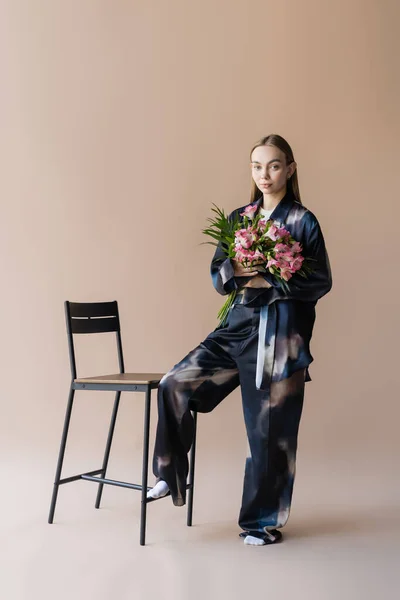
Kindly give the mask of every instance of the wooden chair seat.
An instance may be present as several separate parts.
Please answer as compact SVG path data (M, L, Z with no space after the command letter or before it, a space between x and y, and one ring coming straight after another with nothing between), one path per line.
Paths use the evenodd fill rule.
M118 384L135 385L158 384L164 375L160 373L116 373L118 374L105 375L81 378L74 379L74 383L85 383Z

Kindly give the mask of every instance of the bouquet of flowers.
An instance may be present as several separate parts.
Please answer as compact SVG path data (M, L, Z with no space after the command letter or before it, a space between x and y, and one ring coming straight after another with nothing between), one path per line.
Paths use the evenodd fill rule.
M244 217L241 223L237 214L230 221L224 212L213 203L216 217L207 219L211 225L201 232L212 237L215 241L205 242L222 248L226 256L237 261L246 267L253 267L261 273L269 271L285 292L289 290L287 283L294 273L306 278L312 271L310 264L313 258L305 258L302 254L302 247L283 226L279 227L270 219L265 221L261 213L257 213L258 207L249 205L240 215ZM222 326L237 294L236 290L230 293L225 303L217 314Z

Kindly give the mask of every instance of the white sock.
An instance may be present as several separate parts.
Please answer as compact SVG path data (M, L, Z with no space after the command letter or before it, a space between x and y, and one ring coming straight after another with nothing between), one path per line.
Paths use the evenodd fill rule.
M161 480L152 488L152 489L147 492L147 498L160 498L166 496L169 491L169 487L167 483L165 481Z
M265 545L264 539L263 541L262 539L249 535L247 535L244 540L244 544L247 545L251 545L258 546Z
M244 540L244 544L246 545L250 545L259 546L267 544L264 540L254 536L248 535L247 535ZM265 531L265 535L273 542L275 541L276 537L275 535L268 531Z

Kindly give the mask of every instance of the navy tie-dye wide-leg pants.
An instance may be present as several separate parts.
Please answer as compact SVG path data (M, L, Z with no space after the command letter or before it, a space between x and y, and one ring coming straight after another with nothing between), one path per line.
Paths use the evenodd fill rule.
M240 384L249 451L246 461L242 502L238 524L245 531L262 532L266 530L283 527L288 520L294 481L298 429L302 411L305 381L305 369L297 370L288 378L271 383L269 390L258 390L255 386L260 308L236 304L231 308L226 325L215 330L162 378L158 391L158 408L159 414L153 463L153 470L156 477L168 483L174 504L178 506L185 504L188 469L188 455L193 439L193 419L190 411L209 412Z

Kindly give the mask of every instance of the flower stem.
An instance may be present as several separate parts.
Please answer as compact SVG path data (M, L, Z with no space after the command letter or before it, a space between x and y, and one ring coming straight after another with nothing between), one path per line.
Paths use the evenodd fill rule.
M237 294L236 290L234 290L234 291L230 293L227 299L224 304L219 311L217 316L220 321L219 326L222 327L225 325L228 314L231 307Z

